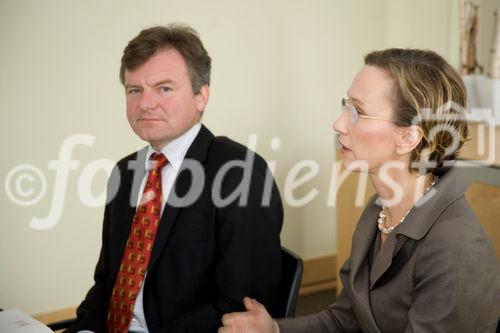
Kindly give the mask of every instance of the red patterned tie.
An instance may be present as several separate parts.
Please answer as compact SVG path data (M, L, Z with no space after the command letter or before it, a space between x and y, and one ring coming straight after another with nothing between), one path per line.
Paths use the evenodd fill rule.
M163 154L152 153L151 158L151 167L141 201L133 219L129 235L123 255L119 270L112 293L107 320L108 333L117 333L128 332L128 328L131 320L136 298L140 290L140 287L146 272L154 242L160 219L162 193L161 174L161 170L168 162Z

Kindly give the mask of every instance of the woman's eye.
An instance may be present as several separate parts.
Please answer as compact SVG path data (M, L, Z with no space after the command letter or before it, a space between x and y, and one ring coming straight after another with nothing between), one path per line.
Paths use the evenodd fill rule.
M355 106L354 108L355 108L358 114L363 115L366 113L361 109L360 108Z

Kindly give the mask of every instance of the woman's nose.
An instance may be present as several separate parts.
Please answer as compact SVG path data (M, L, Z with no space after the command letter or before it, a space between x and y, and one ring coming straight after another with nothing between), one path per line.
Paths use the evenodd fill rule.
M346 112L342 112L333 124L332 127L334 131L341 134L345 134L347 133L346 118Z

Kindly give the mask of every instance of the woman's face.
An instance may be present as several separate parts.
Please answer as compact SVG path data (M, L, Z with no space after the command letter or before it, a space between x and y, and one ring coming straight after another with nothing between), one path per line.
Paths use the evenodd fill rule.
M344 112L340 116L334 123L334 129L339 135L339 149L344 167L351 165L354 161L361 160L366 162L370 172L376 172L385 162L401 159L396 153L396 146L399 136L396 130L397 126L392 122L393 116L393 108L390 97L393 87L393 80L382 69L368 65L363 67L354 79L347 93L348 103L356 109L359 115L358 117L353 117L353 110Z

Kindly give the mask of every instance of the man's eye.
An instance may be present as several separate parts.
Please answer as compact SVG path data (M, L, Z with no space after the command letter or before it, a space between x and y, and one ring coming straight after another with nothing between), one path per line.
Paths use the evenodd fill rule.
M161 86L160 88L159 86L159 90L162 92L168 92L173 90L169 87L165 86Z
M134 95L138 93L139 93L140 90L138 89L128 89L127 92L128 95Z

